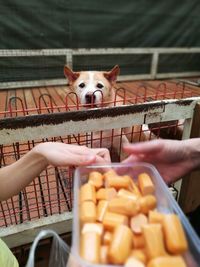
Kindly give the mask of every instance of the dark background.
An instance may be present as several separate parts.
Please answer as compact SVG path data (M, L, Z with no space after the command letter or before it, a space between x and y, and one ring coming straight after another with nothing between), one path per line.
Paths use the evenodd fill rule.
M89 0L28 0L0 0L0 49L33 49L56 48L110 48L114 47L118 48L139 47L200 47L200 0L175 0L161 1L155 0L142 0L138 1L134 0L103 0L99 1ZM45 59L35 58L14 58L10 59L0 58L0 81L9 81L12 79L19 80L51 78L63 78L63 65L66 58L58 57L48 57ZM115 64L119 64L122 70L122 74L133 74L148 73L151 59L149 55L138 55L132 56L126 56L101 57L103 56L78 57L74 59L74 69L80 70L89 68L98 69L102 68L107 69L111 68ZM188 71L192 70L197 71L200 69L200 54L182 54L180 55L164 55L160 57L159 72Z

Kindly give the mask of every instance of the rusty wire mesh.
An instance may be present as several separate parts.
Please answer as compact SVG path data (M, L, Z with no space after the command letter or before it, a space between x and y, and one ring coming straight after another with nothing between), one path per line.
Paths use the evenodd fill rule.
M34 179L32 183L23 190L18 195L0 203L0 227L6 227L28 221L61 213L72 210L72 187L73 167L62 169L50 166ZM76 95L69 91L67 87L55 87L49 88L42 88L9 90L0 92L0 118L10 117L27 116L34 114L38 114L62 112L77 110L82 108ZM196 96L200 94L198 91L186 86L182 83L159 82L155 82L153 87L137 82L133 83L122 83L117 85L116 92L122 99L120 103L117 103L116 97L111 105L137 104L156 100L169 99L178 99ZM92 147L94 142L100 147L103 145L103 136L101 131L98 136L88 133L66 136L57 136L50 139L36 140L32 140L22 143L16 143L5 146L0 145L0 166L3 167L13 163L34 147L37 143L49 141L57 141L69 144L85 145ZM151 133L158 138L161 136L162 131L167 132L168 136L176 138L177 131L181 125L178 120L173 122L164 124L154 124L149 129L150 132L149 139L151 139ZM110 140L110 147L111 153L114 139L118 137L119 147L118 156L117 160L120 160L122 131L120 132L111 129ZM134 125L129 133L130 141L134 131ZM139 135L144 130L140 126Z
M51 87L40 87L32 89L30 88L0 91L0 117L11 117L24 116L36 114L63 112L70 110L77 110L82 108L81 104L79 103L78 98L74 92L70 92L67 86L53 86ZM144 83L134 82L119 83L116 87L116 95L118 95L123 99L119 101L115 99L111 102L107 102L106 104L114 105L135 104L157 100L170 99L179 99L196 96L200 95L199 88L192 87L187 86L183 83L175 83L154 81L154 84L143 82Z

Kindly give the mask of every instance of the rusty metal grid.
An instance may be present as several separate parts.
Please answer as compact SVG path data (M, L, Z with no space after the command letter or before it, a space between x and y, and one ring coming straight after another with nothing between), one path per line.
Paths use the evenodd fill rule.
M36 114L55 113L82 109L82 107L78 100L78 98L74 92L71 92L67 86L54 86L52 87L41 87L30 89L31 88L2 91L0 91L0 118L24 116ZM177 83L163 82L156 81L152 87L152 84L135 82L136 83L118 83L116 87L116 96L119 96L123 99L117 102L116 98L111 102L102 103L102 107L106 104L110 104L111 106L143 103L157 100L172 99L181 99L190 97L199 96L200 92L199 88L191 87L181 82Z
M16 196L0 203L0 227L7 227L42 218L72 210L72 180L74 168L72 167L63 169L59 168L49 167L34 179L32 183ZM0 114L1 120L12 118L21 118L33 115L51 114L52 115L68 111L81 111L81 107L75 94L71 93L67 90L62 91L62 99L54 90L46 88L46 92L37 87L35 92L27 90L32 96L33 101L28 102L26 97L27 91L21 89L20 94L17 90L4 93L4 98L0 98ZM123 98L120 105L135 104L141 104L155 100L172 99L182 99L199 95L197 91L192 90L183 83L174 83L169 87L169 83L157 82L155 91L145 85L137 83L133 87L128 83L124 86L118 85L115 92ZM82 134L81 133L64 136L56 136L52 138L37 139L24 142L19 142L0 146L0 153L1 155L0 168L10 164L18 159L39 143L49 141L57 141L69 144L85 145L90 147L93 146L93 142L97 143L100 148L103 143L103 137L100 131L98 138L90 132ZM160 123L152 124L148 131L150 132L149 139L162 137L163 133L169 137L181 139L182 137L178 130L183 124L177 120L170 123ZM111 128L110 141L110 151L112 155L112 146L115 139L118 139L119 147L117 155L114 155L114 161L120 161L122 146L122 133ZM131 141L131 136L136 133L133 125L128 134ZM143 131L142 126L137 133L139 137ZM114 100L113 107L117 104Z

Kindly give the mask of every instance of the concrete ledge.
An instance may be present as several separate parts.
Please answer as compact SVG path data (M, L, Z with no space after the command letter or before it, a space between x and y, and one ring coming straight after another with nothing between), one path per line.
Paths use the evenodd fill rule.
M64 212L66 213L58 214L54 214L54 215L35 220L35 221L26 222L22 224L8 227L1 228L0 234L0 238L2 238L10 248L17 247L25 244L32 243L33 241L40 231L45 229L49 229L53 230L59 234L61 234L69 232L72 230L72 213L70 212Z

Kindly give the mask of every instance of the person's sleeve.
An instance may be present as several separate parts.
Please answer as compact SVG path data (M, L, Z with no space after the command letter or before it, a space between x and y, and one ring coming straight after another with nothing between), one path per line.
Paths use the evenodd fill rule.
M4 242L0 239L0 266L3 267L3 266L6 267L19 267L19 265L14 255L13 254Z

